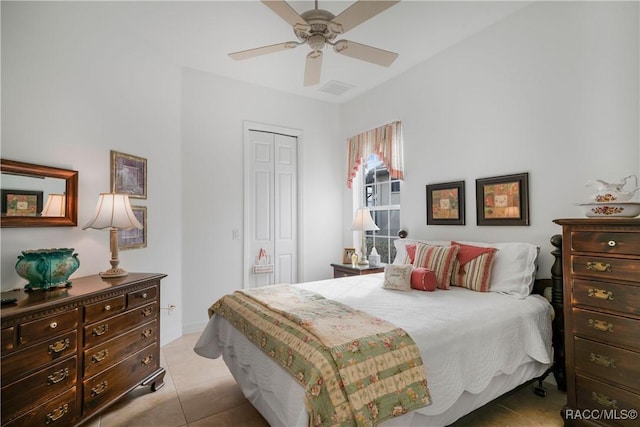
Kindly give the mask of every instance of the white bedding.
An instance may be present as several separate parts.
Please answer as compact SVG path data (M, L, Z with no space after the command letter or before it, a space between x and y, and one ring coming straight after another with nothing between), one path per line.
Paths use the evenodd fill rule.
M428 292L415 291L405 292L382 289L383 273L320 281L294 285L310 290L387 320L405 329L419 346L423 360L433 404L404 417L421 419L420 425L445 425L525 381L540 375L550 366L552 360L551 337L552 306L542 297L535 294L521 300L497 293L480 293L461 288ZM194 349L201 356L216 358L223 354L226 362L247 396L273 426L306 426L308 422L302 401L303 388L264 354L257 349L223 319L213 316L201 336Z

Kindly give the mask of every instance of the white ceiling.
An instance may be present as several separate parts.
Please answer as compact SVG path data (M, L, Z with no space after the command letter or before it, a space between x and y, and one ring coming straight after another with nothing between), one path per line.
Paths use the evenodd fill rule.
M240 1L198 1L190 2L168 1L124 2L112 3L121 25L126 25L129 30L143 37L150 44L176 64L286 92L335 103L342 103L398 75L479 31L501 20L531 2L505 1L430 1L404 0L344 34L342 38L399 53L398 59L388 68L336 54L330 46L326 47L324 57L320 85L309 87L303 87L303 75L308 46L302 45L294 49L239 61L229 58L229 53L297 39L290 25L258 0ZM337 15L354 1L320 1L318 7ZM351 89L340 95L332 95L319 90L331 81L353 85ZM314 1L289 1L290 5L299 13L314 8Z

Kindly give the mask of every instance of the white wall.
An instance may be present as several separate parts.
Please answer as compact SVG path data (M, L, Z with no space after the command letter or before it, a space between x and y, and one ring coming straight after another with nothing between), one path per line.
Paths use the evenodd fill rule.
M612 181L639 172L639 19L637 2L537 2L380 87L345 105L343 119L345 137L396 119L403 120L405 147L405 181L402 187L402 224L413 238L474 240L479 241L525 241L541 245L541 264L538 277L549 277L552 260L549 237L561 231L551 220L562 217L581 217L584 213L572 203L583 201L588 193L585 187L586 180L597 178ZM531 226L476 226L475 179L521 172L529 172ZM466 181L466 226L426 226L425 185L458 180ZM351 211L345 210L345 224L350 220ZM350 242L350 233L345 233L344 242Z
M189 311L184 313L184 330L188 332L200 330L206 321L206 309L220 297L239 288L243 280L242 248L243 212L243 122L248 121L302 130L299 200L302 206L302 238L301 253L303 265L299 277L300 282L330 278L332 274L329 264L338 260L341 255L342 205L340 198L344 166L337 160L343 155L344 141L340 136L339 108L333 105L289 95L192 70L184 69L182 77L182 152L184 224L183 237L183 300ZM240 232L237 241L232 238L234 228Z
M2 158L79 170L79 227L2 229L1 268L2 290L25 285L15 272L16 257L22 250L55 247L72 247L79 254L80 268L71 278L94 274L109 268L109 234L106 230L80 230L94 212L98 194L109 191L109 153L111 149L143 157L148 161L148 200L132 200L134 204L148 207L147 248L120 252L121 266L129 271L168 273L161 286L161 304L177 304L178 310L170 315L162 311L162 344L181 336L181 221L182 211L179 200L181 190L180 135L180 70L156 55L123 28L114 31L117 18L106 3L67 2L63 3L2 2Z
M2 229L1 268L3 290L24 286L24 281L16 275L14 265L21 250L52 247L74 247L82 264L72 278L94 274L109 267L108 232L81 229L93 213L99 192L109 191L109 150L116 150L148 159L148 200L132 202L148 207L148 248L120 252L121 266L130 271L162 272L169 275L162 283L161 306L177 305L175 312L162 311L162 345L189 331L200 330L207 321L207 308L219 297L242 287L243 171L242 141L244 120L298 129L303 132L300 197L302 204L302 280L331 278L330 264L341 257L341 189L343 166L339 160L344 146L340 133L339 107L228 80L173 65L126 28L119 14L124 10L112 2L2 3L2 158L79 170L79 227ZM237 240L232 240L233 229L241 231Z

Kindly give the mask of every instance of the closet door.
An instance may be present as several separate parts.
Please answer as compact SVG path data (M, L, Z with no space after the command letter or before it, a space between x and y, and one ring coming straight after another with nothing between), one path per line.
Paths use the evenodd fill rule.
M253 287L279 283L296 283L297 277L297 137L262 131L249 130L245 147L246 153L246 174L245 199L246 203L245 246L245 287Z

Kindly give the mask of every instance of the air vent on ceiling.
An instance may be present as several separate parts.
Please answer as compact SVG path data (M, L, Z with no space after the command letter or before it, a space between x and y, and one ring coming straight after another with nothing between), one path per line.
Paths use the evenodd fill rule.
M343 82L335 81L330 81L318 90L327 93L334 95L340 95L349 90L355 87L355 86Z

